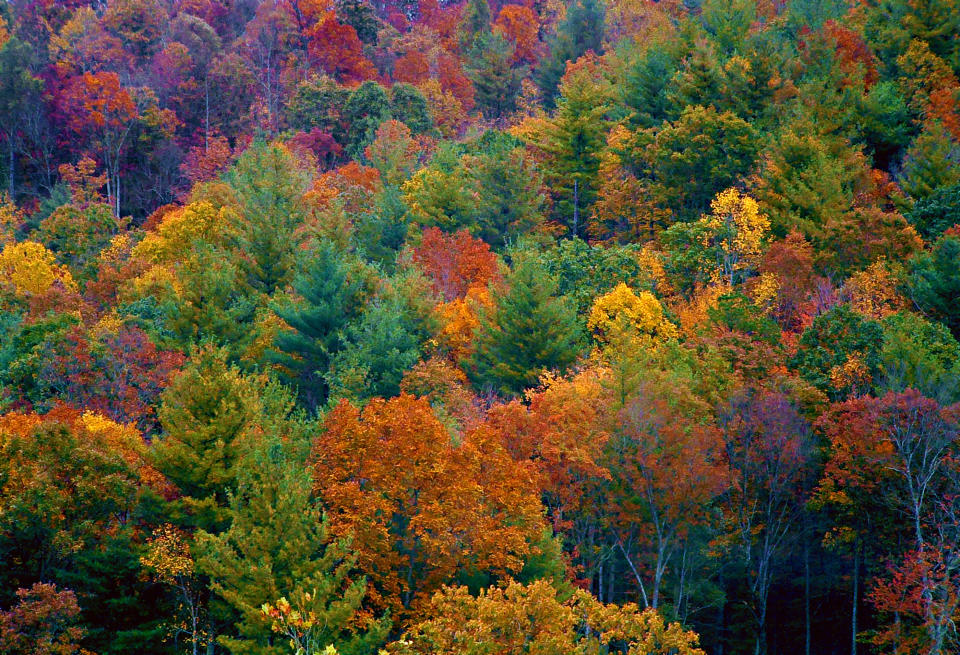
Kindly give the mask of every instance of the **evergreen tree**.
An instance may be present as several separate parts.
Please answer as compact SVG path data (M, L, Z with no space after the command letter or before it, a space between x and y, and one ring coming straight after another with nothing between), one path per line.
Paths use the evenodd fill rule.
M348 345L335 357L328 381L335 397L345 397L353 401L363 401L373 397L391 397L399 394L401 377L419 360L419 343L416 335L404 319L403 308L393 299L377 299L368 306L361 318L346 331L345 339Z
M913 207L905 216L925 239L936 240L947 230L956 225L960 225L960 182L946 187L941 187L925 198L916 202Z
M937 121L926 124L924 130L919 134L905 154L902 187L907 194L915 200L920 200L929 196L940 188L960 182L960 146L953 139L941 123Z
M300 300L275 305L274 312L293 329L278 333L275 339L275 350L269 354L269 359L280 365L282 377L297 389L301 403L311 411L326 402L329 393L326 377L333 358L343 347L343 331L350 322L361 314L368 291L362 267L354 264L330 242L324 242L310 255L305 268L294 277L293 288Z
M567 61L575 61L589 50L601 55L603 51L602 44L605 13L604 6L595 0L574 0L567 10L565 19L559 25L556 33L550 40L550 56L542 61L536 77L545 105L548 109L554 106L560 81L566 71Z
M668 95L671 81L679 66L679 57L673 51L677 48L659 47L651 47L628 68L622 90L624 103L633 113L630 120L635 125L642 128L655 127L672 116L673 104Z
M347 154L356 159L361 158L366 147L374 140L376 131L381 123L391 118L390 99L383 87L374 81L366 81L351 92L343 109L342 116L348 126L346 141L345 145Z
M476 102L487 119L498 119L516 110L516 101L521 89L521 80L525 71L513 68L512 61L514 46L501 34L487 31L479 35L474 42L473 64L469 71L469 76L474 85Z
M956 338L960 338L960 236L941 237L935 244L931 252L918 254L910 263L906 284L908 294L924 314L945 324Z
M574 362L578 353L581 331L573 306L563 298L555 297L557 282L533 259L523 257L507 281L508 291L498 294L493 309L481 312L474 340L475 351L471 359L471 373L476 383L506 394L516 394L536 384L540 375L549 370L562 370Z
M405 83L395 83L390 90L390 112L393 118L406 124L413 134L430 133L434 128L433 120L430 114L430 109L424 96L415 86Z
M365 578L355 576L356 555L351 555L348 542L331 540L323 514L311 494L312 481L306 467L296 458L287 458L278 439L254 452L244 460L236 490L230 497L229 514L231 521L229 529L219 535L200 531L197 537L198 569L211 578L211 589L238 613L233 635L221 635L217 640L235 654L282 655L290 652L288 641L272 633L272 619L264 609L264 604L273 605L284 599L304 614L312 613L320 642L333 645L341 655L362 655L375 652L386 636L390 622L360 616L366 588Z
M477 41L490 33L491 15L488 0L468 0L464 8L459 27L460 31L459 37L462 51L466 52L476 45Z
M289 151L278 143L255 142L241 156L226 176L241 206L234 222L237 261L249 285L258 292L270 295L282 284L288 281L292 265L294 246L293 231L304 221L304 212L299 200L310 184L310 174L297 163Z
M157 467L182 493L176 504L185 513L181 522L211 531L223 529L227 524L228 493L235 488L239 462L256 444L259 432L268 429L277 434L290 431L286 420L293 406L283 390L260 379L245 376L227 364L224 350L208 349L193 352L191 364L174 379L164 394L158 414L164 435L153 446L153 461Z

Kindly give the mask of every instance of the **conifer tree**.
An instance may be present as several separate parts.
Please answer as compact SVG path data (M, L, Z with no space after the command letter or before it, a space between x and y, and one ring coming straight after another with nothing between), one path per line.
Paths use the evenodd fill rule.
M512 60L515 48L502 34L487 31L477 36L474 42L474 66L469 71L469 76L474 85L476 102L487 119L497 119L516 110L516 101L521 89L522 69L513 69Z
M223 529L227 519L228 492L235 487L240 459L256 444L260 431L282 432L286 429L280 425L290 413L292 404L281 389L260 379L247 377L227 364L224 350L207 349L194 352L191 363L171 384L165 393L158 413L164 433L152 450L156 467L175 484L182 495L177 504L189 515L183 522L212 531Z
M479 316L479 325L475 333L475 351L471 361L472 375L477 383L507 394L515 394L535 384L542 373L549 370L566 368L576 360L581 332L573 306L561 298L555 297L557 282L539 265L532 260L523 258L507 281L509 288L505 293L499 294L492 310L482 311Z
M589 50L601 55L603 51L602 45L605 11L603 6L595 0L575 0L567 10L565 19L558 27L556 33L550 42L550 56L542 62L536 76L545 105L548 109L554 106L560 81L566 71L567 61L575 61Z
M301 300L275 306L274 312L293 329L280 332L275 339L275 349L267 357L280 366L282 377L297 388L301 403L311 411L326 402L329 391L326 376L333 358L343 347L343 331L351 320L359 316L362 312L367 290L362 268L349 262L331 242L323 242L312 255L304 270L295 275L293 287Z
M249 285L262 293L271 294L289 278L293 255L293 231L303 221L304 213L299 201L310 182L308 173L300 167L287 148L278 143L268 144L257 142L245 151L227 176L241 207L235 220L237 261Z
M460 25L460 44L465 52L475 45L478 39L485 37L490 32L491 14L488 0L468 0L464 9Z
M254 452L244 461L236 492L231 494L229 511L231 526L219 536L200 531L197 538L198 565L201 571L210 576L212 590L238 613L235 636L221 636L219 642L237 654L278 655L289 653L287 641L272 634L272 620L264 606L290 602L317 626L323 626L319 639L336 648L339 655L360 655L376 652L390 626L387 619L362 618L358 615L366 590L366 580L353 574L356 556L350 553L348 541L335 541L329 536L326 521L311 494L311 478L303 465L283 453L283 446L276 440Z

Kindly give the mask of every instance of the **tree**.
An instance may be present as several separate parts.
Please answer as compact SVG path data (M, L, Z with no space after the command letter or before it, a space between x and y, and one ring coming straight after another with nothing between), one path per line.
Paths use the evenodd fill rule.
M876 635L877 643L897 643L916 652L944 653L957 646L950 626L957 607L960 526L953 503L960 479L954 462L960 431L955 413L911 389L903 393L888 393L883 398L865 397L845 402L819 421L831 441L831 459L826 468L824 487L838 500L875 502L896 517L882 527L900 532L893 537L910 545L901 546L900 561L892 568L893 580L879 582L872 595L875 604L884 611L898 615L894 622Z
M229 525L229 493L236 489L242 458L254 450L265 431L290 432L287 417L292 408L289 398L274 385L269 385L262 378L244 376L234 367L227 365L225 351L208 348L193 352L190 364L171 383L164 393L158 414L163 432L155 442L152 456L157 467L178 489L181 495L178 504L186 514L181 518L186 525L200 527L210 532L217 532Z
M903 168L904 172L903 189L914 200L924 199L943 187L947 187L960 182L960 147L939 121L926 124L924 131L920 133L905 153Z
M375 70L372 63L364 55L362 42L353 26L338 22L335 12L328 10L307 32L309 39L308 50L312 59L318 62L326 73L343 82L357 82L375 76Z
M603 5L593 0L577 0L568 7L564 20L557 27L556 32L548 42L551 54L541 62L536 73L536 81L541 91L545 107L549 109L553 108L557 95L558 86L567 69L568 62L574 62L590 50L599 55L603 52L602 40L605 11Z
M595 332L597 340L603 343L614 340L621 335L651 337L655 342L677 337L676 327L664 315L663 308L654 295L647 291L642 291L638 294L621 282L609 292L597 298L591 310L586 326Z
M425 400L403 394L389 400L375 398L361 411L343 400L325 417L322 434L314 442L310 460L315 492L323 501L333 535L341 537L352 533L358 568L373 583L368 595L376 607L389 607L395 620L407 619L438 588L464 574L501 576L517 574L542 528L539 502L533 490L533 475L527 466L514 462L495 436L486 430L473 430L456 443Z
M952 185L941 187L926 197L916 202L910 211L906 213L906 217L910 222L925 239L935 241L947 230L960 223L960 182Z
M521 81L524 71L513 67L514 47L502 34L486 31L477 36L474 42L472 61L467 73L474 85L476 102L485 118L497 120L515 112L517 98L521 89Z
M906 282L906 290L908 295L922 312L934 319L942 321L956 337L960 337L960 305L956 302L960 289L960 271L956 265L960 254L960 237L952 236L944 236L937 241L930 252L920 253L909 262Z
M730 484L723 502L723 521L726 533L722 540L742 569L749 595L746 601L754 619L755 655L766 653L768 600L773 578L775 559L783 553L788 537L795 528L803 507L808 463L813 457L810 426L786 396L778 392L748 391L734 397L718 418L725 446L725 458Z
M467 230L460 230L449 236L434 227L423 229L420 245L413 250L413 260L419 265L430 280L434 290L447 302L464 297L472 287L479 286L484 287L499 277L498 261L488 244L471 236Z
M84 629L78 625L80 610L74 592L69 590L59 591L54 584L35 583L30 589L17 589L18 604L7 611L0 611L0 653L30 653L34 655L70 655L83 652L78 643L84 635Z
M606 135L613 106L613 88L608 78L610 68L601 60L589 53L575 65L571 65L562 79L556 111L551 119L527 119L532 129L525 129L523 124L513 131L523 136L530 146L542 153L546 178L555 198L553 213L558 222L569 227L571 236L579 237L586 226L585 216L597 195L600 154L606 142Z
M366 81L351 92L344 106L342 114L344 119L348 126L348 130L345 145L347 153L354 157L358 157L373 140L377 129L382 122L391 118L389 97L383 87L372 81Z
M426 99L421 91L412 85L400 82L393 84L390 89L390 115L407 125L413 134L419 134L432 133L434 126L434 120L432 116Z
M385 184L398 186L408 179L413 172L418 162L420 149L412 138L410 128L405 124L397 120L392 119L383 122L377 129L375 139L365 150L365 154L372 164L380 173L381 179Z
M514 47L512 59L514 63L525 62L532 65L536 61L538 46L538 33L539 21L537 16L532 9L524 5L518 4L505 4L501 6L494 25L494 30L500 33L512 42Z
M346 655L373 653L389 629L389 620L364 616L361 609L366 587L365 578L355 576L356 555L350 552L349 540L332 538L318 504L312 496L310 476L300 463L281 451L294 448L274 439L271 448L259 448L244 458L236 488L230 495L230 528L223 533L212 534L202 531L197 534L198 569L210 576L212 590L237 612L236 636L220 636L219 642L235 653L281 654L289 652L286 643L277 643L272 637L274 617L262 610L276 603L281 608L288 597L299 607L303 618L308 617L319 626L317 638Z
M883 318L883 346L879 354L879 365L878 390L902 392L909 388L918 390L925 396L947 404L960 401L960 365L960 345L943 324L927 320L913 312L902 311Z
M470 361L470 375L477 383L506 394L516 394L535 384L542 373L551 370L563 370L576 359L581 332L572 307L562 298L555 297L557 286L556 279L547 275L543 268L530 258L523 258L505 281L506 292L496 294L493 308L480 312L479 319L480 323L475 333L475 351Z
M312 412L327 401L328 387L325 378L333 358L343 346L343 331L350 321L358 317L362 311L369 293L366 274L362 266L343 257L331 242L323 242L306 262L308 267L295 273L293 287L300 300L274 305L274 311L291 329L279 332L275 338L275 349L267 358L281 367L282 377L295 387L302 403Z
M87 632L84 645L106 653L122 653L137 643L151 650L162 649L156 613L163 605L149 585L139 579L140 571L132 517L146 518L157 505L159 495L170 491L160 475L148 465L143 438L135 429L115 423L93 413L60 408L46 415L11 413L0 417L0 482L4 489L4 512L0 518L0 558L4 559L2 603L13 603L16 588L48 580L76 591L82 613L79 618ZM57 603L67 600L48 586L36 596L26 595L19 609L38 619L16 636L9 652L0 646L1 652L22 653L25 639L38 638L39 642L28 641L30 648L65 626ZM12 617L17 622L19 610L14 607Z
M839 305L817 317L801 336L796 354L790 364L809 382L835 399L863 393L870 388L877 373L878 354L882 344L882 327L878 322L865 318L845 305Z
M139 117L139 112L130 94L122 85L116 73L100 72L94 74L86 73L71 79L65 91L65 102L69 111L67 122L70 128L79 135L87 137L100 158L107 173L107 196L111 199L116 217L120 216L121 193L120 189L123 155L134 123Z
M637 581L645 607L657 609L663 605L664 575L673 568L674 557L686 551L696 529L710 522L710 512L714 499L725 491L728 472L723 465L723 444L719 431L710 422L705 404L684 388L661 389L656 381L641 382L617 415L617 426L608 448L608 459L613 483L609 492L618 545ZM652 559L652 564L640 568L650 572L647 587L623 544L624 540L641 542L642 553ZM682 578L674 602L678 615L684 602Z
M16 201L17 188L15 183L16 173L16 155L22 141L23 118L31 104L40 102L40 94L43 86L42 81L31 74L28 66L32 59L32 53L30 45L14 37L0 44L0 120L0 133L6 146L7 154L8 195L11 201Z
M327 379L333 398L345 397L355 402L364 401L372 397L391 397L399 394L402 377L419 359L421 343L411 324L404 317L404 308L399 299L392 297L378 298L371 301L358 321L348 326L343 335L344 347L333 359L330 372Z
M294 231L303 222L305 214L301 199L311 183L309 173L280 142L268 144L261 141L246 149L224 177L232 188L238 203L237 212L229 214L233 219L234 253L249 285L258 292L270 295L280 286L288 281L293 267Z
M752 171L760 149L756 132L750 124L729 111L720 112L712 107L687 106L675 121L665 123L644 133L641 142L646 144L635 165L639 170L640 176L651 179L651 193L665 207L673 211L677 219L683 221L693 220L710 208L710 203L720 192L733 186Z
M640 610L634 605L604 605L585 592L579 591L563 601L547 581L539 581L528 585L512 582L505 586L482 591L478 597L471 596L466 587L446 587L431 599L430 617L415 625L403 635L402 639L389 645L386 651L394 655L452 655L456 653L498 652L507 655L518 655L529 652L583 655L587 653L613 651L652 655L702 655L696 633L685 631L679 623L667 624L655 610Z

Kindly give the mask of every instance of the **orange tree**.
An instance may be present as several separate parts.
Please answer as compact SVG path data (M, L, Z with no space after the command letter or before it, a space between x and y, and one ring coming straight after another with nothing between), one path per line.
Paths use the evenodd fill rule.
M514 462L492 430L479 428L465 434L460 442L454 442L447 428L435 416L427 400L404 394L388 400L375 398L361 411L344 400L326 416L323 432L314 443L311 458L315 491L324 503L334 536L353 534L358 567L372 583L368 596L374 605L391 609L397 619L409 617L441 584L455 580L458 574L491 574L495 576L519 573L544 527L532 467Z

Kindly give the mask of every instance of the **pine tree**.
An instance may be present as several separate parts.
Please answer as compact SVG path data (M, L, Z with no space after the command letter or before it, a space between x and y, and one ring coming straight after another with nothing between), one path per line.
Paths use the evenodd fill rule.
M289 383L296 387L301 403L311 411L326 402L329 391L326 376L333 358L343 347L343 331L350 321L362 314L367 288L362 268L353 264L329 242L324 242L312 253L305 269L294 277L293 288L301 300L275 306L274 312L293 329L278 333L275 339L275 350L267 354L270 360L281 367L281 375Z
M498 296L492 311L481 312L474 340L475 351L471 361L472 374L476 383L507 394L515 394L537 383L539 376L546 371L565 368L574 362L577 356L581 332L573 306L555 295L558 283L531 259L522 258L507 281L510 290Z
M292 264L294 247L293 230L304 221L304 212L299 200L308 187L310 180L308 172L300 167L287 148L278 143L269 144L257 142L243 153L237 163L227 174L227 180L233 188L241 207L235 219L237 260L248 284L258 291L269 295L289 279Z
M279 440L269 446L255 451L244 461L237 490L230 498L230 529L219 535L202 532L197 535L198 568L211 579L211 589L239 614L234 636L221 636L219 641L235 654L279 655L290 653L287 641L272 634L273 620L265 606L290 602L319 629L318 641L335 646L341 655L361 655L374 652L386 636L390 621L359 617L366 589L366 579L355 575L356 556L351 554L347 541L333 541L329 535L325 518L311 494L312 481L306 468L295 458L286 458Z
M475 45L477 41L490 33L491 19L491 14L488 0L468 0L463 11L463 16L460 23L460 44L463 51L467 51Z
M469 76L474 85L476 102L487 119L497 119L514 111L521 88L521 80L523 76L523 70L513 68L512 61L515 47L500 33L495 34L488 31L479 35L475 40L473 64L469 71Z
M156 466L182 493L177 503L186 514L182 521L212 531L220 530L226 525L228 492L236 486L238 461L256 444L259 433L269 427L275 434L287 431L283 424L293 405L277 385L269 385L261 379L244 376L234 367L228 365L225 350L209 349L193 352L192 362L170 385L164 394L158 413L163 432L153 449L153 460Z
M567 61L575 61L589 50L601 55L603 51L602 45L605 11L602 5L595 0L575 0L567 10L565 19L558 27L555 35L550 41L550 57L546 58L541 64L536 77L543 96L544 104L548 109L554 106L560 81L566 71Z

